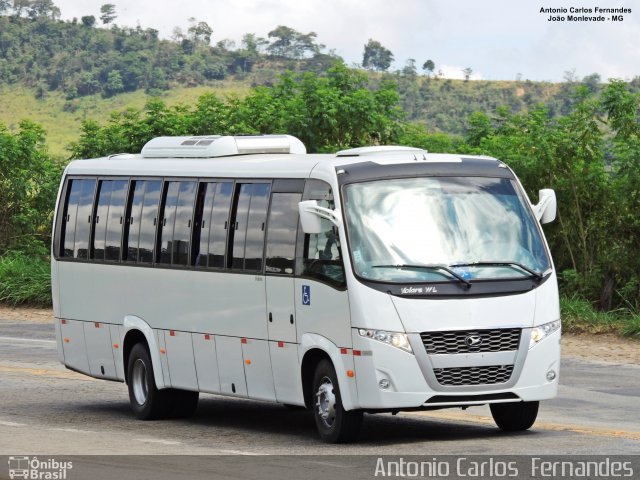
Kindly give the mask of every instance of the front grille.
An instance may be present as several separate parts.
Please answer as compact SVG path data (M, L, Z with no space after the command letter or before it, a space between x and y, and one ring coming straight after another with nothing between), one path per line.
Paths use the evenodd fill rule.
M504 329L470 330L454 331L424 332L421 335L423 343L428 354L452 354L484 352L497 352L517 350L519 345L521 334L521 328Z
M472 367L458 367L433 369L437 380L441 385L456 386L484 385L505 383L510 379L514 365L496 365L494 366Z

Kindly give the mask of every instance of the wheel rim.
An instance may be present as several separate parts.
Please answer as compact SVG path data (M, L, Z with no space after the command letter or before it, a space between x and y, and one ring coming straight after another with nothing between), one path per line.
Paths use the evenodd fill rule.
M334 391L334 387L331 380L327 377L323 377L320 383L320 385L316 393L316 411L318 416L322 422L327 428L331 428L335 422L336 410L336 397Z
M148 395L147 373L145 364L142 359L137 359L134 364L133 367L132 383L134 396L136 401L139 405L145 405Z

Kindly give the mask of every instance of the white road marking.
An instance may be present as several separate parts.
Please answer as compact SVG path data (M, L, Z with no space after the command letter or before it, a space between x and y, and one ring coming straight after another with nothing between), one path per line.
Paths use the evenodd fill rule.
M166 445L179 445L183 442L158 439L148 439L140 438L134 440L146 443L156 443Z
M51 344L55 344L56 342L55 340L37 339L33 339L17 337L6 337L2 336L1 338L0 336L0 341L6 341L10 342L15 341L21 342L38 343Z
M51 428L48 430L76 433L94 434L98 433L95 431L91 431L78 429L72 428Z
M266 456L270 454L262 453L256 453L237 450L228 450L224 449L222 450L217 450L220 452L224 454L240 455L247 456Z
M4 426L15 427L19 427L26 426L26 424L14 422L6 421L1 421L0 419L0 425Z

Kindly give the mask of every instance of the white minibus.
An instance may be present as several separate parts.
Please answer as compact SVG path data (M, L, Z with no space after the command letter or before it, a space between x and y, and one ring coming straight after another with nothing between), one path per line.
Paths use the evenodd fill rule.
M55 325L59 359L67 368L98 378L126 382L132 409L140 420L187 416L195 411L200 392L277 402L311 409L322 440L341 443L357 437L364 413L457 408L488 404L497 426L506 431L527 430L536 420L539 401L554 397L558 389L560 352L560 315L556 274L540 224L555 219L556 201L553 190L541 190L539 203L532 205L512 170L498 159L468 155L434 154L416 148L389 146L362 147L331 154L308 154L299 139L285 135L160 137L149 141L140 152L71 162L64 172L57 201L52 248L52 278Z

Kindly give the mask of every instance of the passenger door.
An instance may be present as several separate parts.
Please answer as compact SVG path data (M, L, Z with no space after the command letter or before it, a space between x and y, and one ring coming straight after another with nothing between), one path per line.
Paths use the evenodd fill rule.
M276 399L280 402L294 404L303 404L297 343L295 309L295 282L294 278L296 241L298 225L298 204L302 197L302 193L290 190L302 190L302 181L296 182L276 181L271 199L268 221L265 274L267 301L266 305L269 345Z

